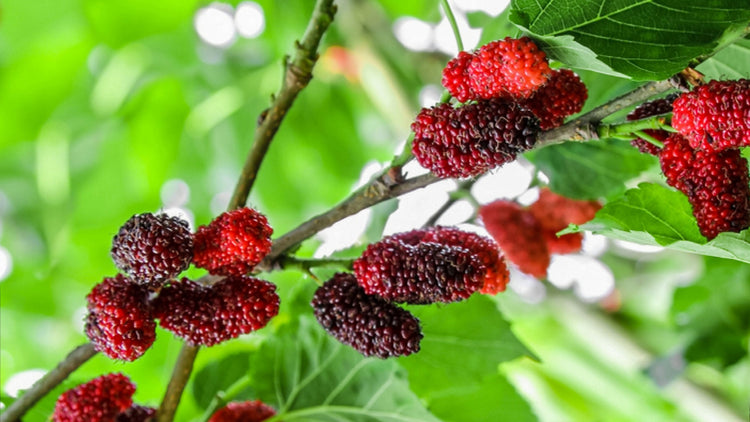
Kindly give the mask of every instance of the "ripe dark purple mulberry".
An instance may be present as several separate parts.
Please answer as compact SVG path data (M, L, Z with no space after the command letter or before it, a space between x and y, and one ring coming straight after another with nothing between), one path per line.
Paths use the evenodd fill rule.
M441 302L448 303L465 299L485 286L487 274L491 271L501 271L499 266L489 269L487 265L490 260L487 256L463 246L452 245L453 240L446 240L429 231L448 229L439 227L426 230L416 230L389 236L376 243L370 244L353 265L356 278L367 294L375 294L391 301L418 304ZM505 274L495 275L500 285Z
M422 109L411 127L415 134L412 150L420 165L430 170L436 175L443 178L452 177L464 178L480 175L491 169L514 160L518 154L528 150L534 146L539 128L539 122L532 112L508 100L497 99L474 103L455 108L449 104L441 104L435 107Z
M661 167L668 184L683 192L688 198L701 233L710 240L722 232L739 232L750 227L750 192L747 160L743 157L738 149L728 149L720 151L696 150L692 149L687 139L679 134L672 134L665 140L664 147L659 156Z
M63 393L57 400L52 418L53 422L111 422L122 412L129 408L132 404L132 396L135 391L135 385L125 376L121 374L107 374L80 385Z
M326 331L341 342L350 346L366 356L377 356L381 358L410 355L419 351L422 336L419 320L409 312L378 296L366 294L364 289L358 284L354 275L347 273L338 273L316 290L311 304L316 318Z
M141 283L160 282L177 276L189 266L193 251L193 238L187 222L179 218L161 214L155 215L146 213L132 216L120 229L113 239L111 255L117 267Z
M205 286L185 278L164 288L154 302L154 316L158 319L161 326L194 345L210 346L262 328L279 312L279 298L275 291L275 284L247 276L229 276L210 286Z
M275 415L274 409L259 400L254 401L236 402L231 402L214 413L211 417L208 422L261 422Z
M148 300L149 292L146 286L141 285L122 275L118 274L115 278L106 278L100 283L94 287L87 297L88 305L88 314L85 327L86 333L96 349L111 358L127 361L133 361L142 355L154 343L156 326Z
M264 215L251 208L242 208L237 210L223 213L206 226L201 226L195 234L193 262L196 266L207 269L211 274L222 275L244 275L260 262L271 249L271 236L273 231Z
M694 149L716 151L743 146L750 146L750 80L746 79L729 81L712 81L680 96L673 104L672 126L679 132L685 135Z
M148 420L156 415L156 409L152 407L148 407L134 404L123 412L118 415L114 422L147 422Z
M672 106L673 98L667 98L659 99L643 103L637 107L627 115L627 120L632 121L667 113L672 112ZM630 143L643 153L657 155L662 148L642 138L637 138ZM670 134L668 131L657 129L645 129L644 132L653 138L663 143Z

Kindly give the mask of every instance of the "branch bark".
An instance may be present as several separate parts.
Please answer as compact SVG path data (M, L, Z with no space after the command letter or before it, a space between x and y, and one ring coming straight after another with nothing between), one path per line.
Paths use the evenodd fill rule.
M0 422L10 422L19 421L21 416L32 407L43 397L63 381L74 371L97 353L92 343L86 343L78 347L68 354L66 358L39 380L17 400L7 408L5 412L0 416Z

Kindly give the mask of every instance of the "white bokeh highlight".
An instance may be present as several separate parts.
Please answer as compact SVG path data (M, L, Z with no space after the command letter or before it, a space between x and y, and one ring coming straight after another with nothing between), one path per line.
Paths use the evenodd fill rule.
M250 1L242 1L237 7L234 16L234 21L238 34L245 38L255 38L261 35L265 29L265 17L262 7L257 3Z
M194 26L197 33L201 40L210 45L217 47L227 47L234 43L237 37L237 31L235 24L231 6L221 3L213 3L208 6L198 10L194 18Z

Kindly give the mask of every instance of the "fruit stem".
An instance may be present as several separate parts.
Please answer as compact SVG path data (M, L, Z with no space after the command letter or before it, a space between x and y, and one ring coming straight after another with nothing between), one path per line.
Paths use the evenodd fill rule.
M649 135L646 132L642 131L635 131L634 134L650 143L660 148L663 148L664 146L663 142L660 141Z
M439 0L445 13L447 19L452 29L457 45L459 52L464 51L464 47L455 16L449 3L448 0Z
M220 408L224 406L245 389L250 386L252 380L248 375L244 375L227 388L225 390L217 392L204 413L203 414L200 419L201 422L205 422L209 420L212 415Z
M631 134L648 129L663 129L668 126L665 122L668 115L659 115L642 119L620 123L609 125L600 124L597 129L597 133L600 138L618 138L622 137L626 138L632 138Z
M68 377L73 372L97 353L92 343L86 343L77 347L67 355L67 357L57 365L57 367L46 374L6 409L0 417L0 421L5 422L12 422L17 421L32 407L43 397Z

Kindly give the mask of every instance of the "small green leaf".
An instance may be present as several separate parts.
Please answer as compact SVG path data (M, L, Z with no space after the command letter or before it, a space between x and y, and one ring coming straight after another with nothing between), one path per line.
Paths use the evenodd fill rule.
M525 156L549 177L552 190L566 197L578 199L596 199L613 195L625 191L625 182L637 176L654 164L653 158L641 153L626 142L606 139L598 141L591 141L583 143L569 142L546 147Z
M746 78L750 77L750 40L744 39L728 46L695 68L711 79L718 79L720 80Z
M735 29L733 24L746 23L750 18L750 8L733 0L718 0L710 2L688 3L678 0L643 0L638 2L597 0L582 2L578 0L514 0L510 17L511 21L548 45L550 56L571 66L600 71L609 74L623 74L637 80L658 80L666 78L681 70L694 58L711 52L727 29Z
M225 357L220 360L211 362L196 373L194 381L192 384L192 392L196 402L201 408L207 408L218 392L224 391L236 381L246 374L249 369L249 353L237 353ZM243 392L242 397L250 396L252 392Z
M636 189L628 190L623 197L607 204L599 211L594 219L579 228L605 235L609 237L644 244L656 245L686 252L735 260L750 263L750 231L746 230L740 233L722 233L709 242L700 234L689 203L683 193L655 184L643 183Z
M373 358L365 358L351 348L340 343L325 332L311 317L301 317L298 323L287 324L265 342L259 351L254 354L250 372L254 387L260 399L278 409L277 417L271 420L296 421L358 421L429 422L438 420L424 408L417 397L410 391L403 368L393 361Z

